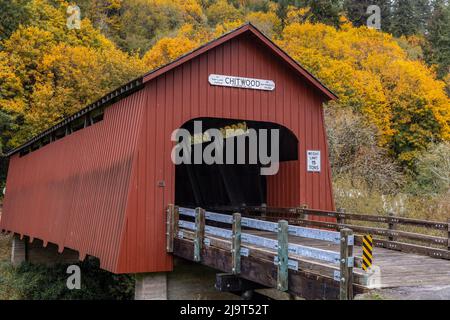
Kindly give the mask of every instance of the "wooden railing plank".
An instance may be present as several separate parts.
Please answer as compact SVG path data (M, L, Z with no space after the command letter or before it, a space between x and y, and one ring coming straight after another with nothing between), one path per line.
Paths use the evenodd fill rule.
M349 266L349 259L353 259L353 247L354 243L353 239L350 243L350 238L353 237L353 231L349 229L345 228L340 231L341 240L340 247L340 258L341 256L340 264L340 300L353 300L353 291L352 293L353 285L353 264Z
M438 230L447 231L449 222L431 221L427 220L393 216L372 215L366 214L352 213L313 209L290 207L292 208L272 207L259 207L255 206L237 207L227 207L218 207L217 209L227 211L232 208L239 211L244 214L255 213L260 213L264 212L266 215L275 214L291 214L293 215L302 213L307 215L311 215L329 217L338 219L366 221L371 222L411 225Z
M298 261L298 269L315 274L322 275L333 278L335 271L339 271L339 266L332 265L315 261L309 260L291 253L288 254L289 259ZM250 256L261 259L273 261L276 254L277 254L275 250L264 248L249 244L241 243L241 248L247 249ZM205 239L208 239L208 244L206 247L210 246L219 248L227 251L232 249L232 245L229 240L210 235L205 235ZM354 283L365 286L368 282L368 274L359 269L359 270L354 269L353 272ZM196 235L193 231L186 229L181 229L183 234L183 239L194 240ZM359 264L354 266L360 268Z
M352 220L356 220L372 222L385 223L391 223L398 224L409 225L427 228L438 230L448 230L448 223L442 222L408 218L395 216L389 216L373 215L350 213L343 213L328 211L317 210L305 209L305 213L312 215L320 216L324 216Z
M231 247L232 255L232 259L233 265L232 270L233 274L239 274L240 272L241 260L241 252L240 254L241 246L241 217L240 213L234 213L233 215L232 234L232 249Z
M329 222L318 221L302 219L298 218L287 218L288 222L300 225L307 226L321 227L324 228L338 230L338 231L343 228L349 228L357 232L376 235L380 236L393 237L397 237L423 242L429 244L441 245L446 246L448 241L448 239L444 237L433 236L404 231L396 230L391 230L382 228L362 226L358 225L348 224L340 224ZM277 221L278 217L277 217L272 218ZM271 217L266 217L266 219L272 219Z
M378 247L409 253L424 255L435 258L450 260L450 251L446 250L433 248L412 244L400 242L378 239L374 238L373 241L375 247ZM355 239L356 242L359 246L362 243L361 236L356 236Z

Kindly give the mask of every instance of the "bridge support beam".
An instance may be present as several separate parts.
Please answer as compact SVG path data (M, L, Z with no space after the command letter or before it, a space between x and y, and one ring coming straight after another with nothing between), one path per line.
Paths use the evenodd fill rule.
M268 287L259 284L242 278L233 274L227 273L217 273L216 276L216 280L215 287L218 291L225 292L239 292L252 291L256 289L267 289Z
M48 266L54 265L58 263L67 264L75 263L79 262L79 256L78 252L67 248L63 248L62 252L58 252L58 245L48 243L45 247L42 240L36 239L30 243L29 237L20 238L16 233L13 237L11 251L11 262L13 266L17 266L26 261L35 264L42 264Z
M12 241L11 254L11 263L13 266L17 266L26 261L26 251L27 251L25 239L20 239L19 235L15 234L13 237Z
M174 270L171 272L149 273L141 273L135 275L135 300L223 300L238 299L240 296L227 292L220 292L215 288L216 270L204 266L200 264L187 261L183 259L174 258Z
M136 282L135 283L135 300L167 300L167 273L163 272L158 273L141 273L135 275Z

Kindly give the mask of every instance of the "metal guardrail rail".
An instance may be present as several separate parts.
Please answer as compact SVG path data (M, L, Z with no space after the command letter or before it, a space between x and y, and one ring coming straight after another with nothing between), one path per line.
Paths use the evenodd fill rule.
M310 258L337 264L339 264L340 258L340 254L337 252L309 247L296 244L288 244L288 252L303 257ZM241 233L241 240L242 242L274 250L278 250L278 244L277 240L245 233ZM205 226L205 231L206 237L209 235L217 236L222 238L231 240L233 236L232 230L219 228L211 226ZM182 220L179 220L179 227L195 231L196 229L195 223ZM182 236L181 232L180 230L178 236ZM246 218L242 218L243 221ZM263 228L258 230L264 230Z

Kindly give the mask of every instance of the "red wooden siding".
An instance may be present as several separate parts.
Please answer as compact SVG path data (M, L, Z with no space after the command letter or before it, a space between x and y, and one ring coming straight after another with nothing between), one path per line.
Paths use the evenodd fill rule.
M312 87L297 75L291 72L289 67L248 35L244 34L209 51L150 81L143 90L147 93L147 103L140 135L137 159L133 170L132 185L125 229L118 268L119 272L163 271L171 267L171 262L165 252L165 209L167 205L174 202L175 178L175 168L170 159L173 144L170 140L171 133L192 118L209 117L263 121L279 123L292 131L299 140L299 160L282 164L278 176L269 178L269 194L270 204L285 205L295 205L306 204L311 208L334 209L331 189L326 142L322 118L322 106L323 97ZM214 73L275 80L276 88L273 92L211 86L207 83L208 75ZM322 173L306 173L306 150L322 150ZM160 181L165 181L165 187L157 187Z
M267 185L267 205L273 207L295 207L300 205L300 169L299 160L294 161L281 162L278 174L273 176L268 176Z
M85 255L100 257L102 268L114 271L120 243L133 160L145 101L146 91L140 91L106 109L104 120L48 145L23 157L16 154L11 158L7 184L7 189L1 222L1 228L56 244L61 252L65 246L79 251L81 259Z

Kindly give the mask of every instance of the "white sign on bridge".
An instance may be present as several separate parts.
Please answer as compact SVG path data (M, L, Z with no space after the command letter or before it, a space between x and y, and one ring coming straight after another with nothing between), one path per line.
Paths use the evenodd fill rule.
M242 88L258 90L262 90L271 91L275 89L275 82L271 80L258 79L224 75L210 74L208 80L211 85L221 86Z
M310 172L320 172L321 170L321 160L320 151L312 150L308 150L307 153L307 171Z

